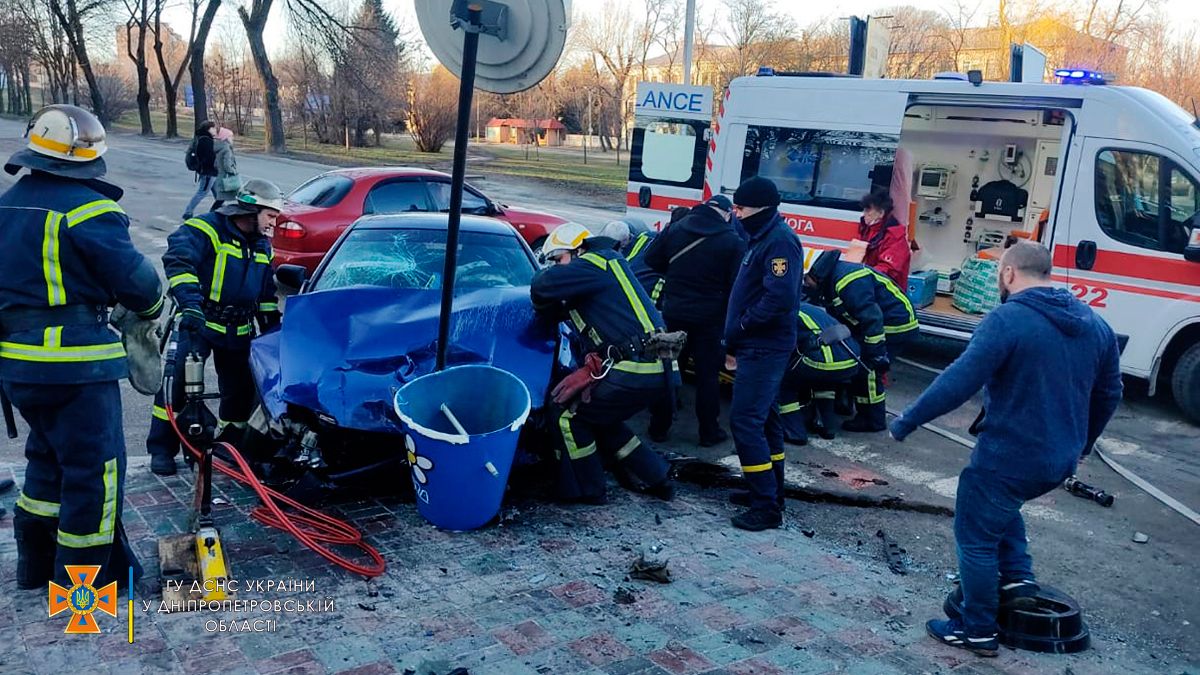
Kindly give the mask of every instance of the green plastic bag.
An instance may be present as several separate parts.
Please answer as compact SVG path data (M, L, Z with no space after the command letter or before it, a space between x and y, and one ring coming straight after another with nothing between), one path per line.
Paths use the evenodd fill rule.
M999 264L998 260L990 260L977 257L973 257L964 261L961 270L961 275L956 286L952 300L953 306L964 312L974 314L983 314L995 308L1000 302L998 282Z

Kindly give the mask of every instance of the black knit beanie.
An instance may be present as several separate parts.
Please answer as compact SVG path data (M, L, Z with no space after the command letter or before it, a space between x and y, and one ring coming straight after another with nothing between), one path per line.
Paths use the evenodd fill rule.
M762 177L756 176L746 180L738 187L733 196L733 203L739 206L748 207L777 207L781 202L780 194L774 182Z

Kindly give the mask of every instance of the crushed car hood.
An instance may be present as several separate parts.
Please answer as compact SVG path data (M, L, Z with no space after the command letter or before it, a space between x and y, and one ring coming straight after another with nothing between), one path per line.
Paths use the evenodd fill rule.
M273 419L279 419L290 405L306 408L341 427L370 432L402 433L392 410L393 394L402 384L433 370L436 357L435 347L440 305L440 290L400 290L362 286L307 293L287 298L283 327L252 342L251 365L266 410ZM484 363L509 371L526 383L536 409L544 401L556 353L556 325L535 319L527 287L482 289L457 296L453 311L448 365Z

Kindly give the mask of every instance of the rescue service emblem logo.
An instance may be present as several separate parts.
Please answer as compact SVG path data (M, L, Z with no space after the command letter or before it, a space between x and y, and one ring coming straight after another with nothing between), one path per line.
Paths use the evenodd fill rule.
M788 272L788 262L786 258L775 258L771 260L771 270L774 276L779 277L783 277Z
M117 606L117 582L112 582L100 589L94 588L93 583L99 574L102 566L74 565L64 565L73 586L68 589L53 582L49 582L48 601L50 618L70 609L72 615L64 632L68 634L97 634L101 632L93 613L98 610L116 618Z

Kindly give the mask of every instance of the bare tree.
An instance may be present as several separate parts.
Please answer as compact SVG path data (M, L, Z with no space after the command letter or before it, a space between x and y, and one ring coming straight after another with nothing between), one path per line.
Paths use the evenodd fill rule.
M774 61L773 54L788 47L788 41L794 40L799 31L790 17L777 11L772 0L728 0L725 4L727 19L718 32L732 49L723 51L726 56L723 66L723 87L733 78L750 74L760 66Z
M208 0L200 17L195 36L191 41L189 57L190 81L193 93L194 118L196 127L208 119L208 110L206 64L206 55L208 39L222 0Z
M590 58L594 72L599 76L602 66L608 80L601 85L601 90L609 101L609 105L600 116L602 124L607 122L608 132L601 135L602 148L606 149L608 133L615 132L617 139L616 148L619 149L626 134L626 118L627 86L638 63L644 29L634 21L628 8L617 3L605 3L604 8L599 15L584 16L576 32L576 38L580 47L586 51Z
M250 6L238 5L238 14L245 29L252 57L262 83L266 124L266 149L274 154L286 151L286 139L279 93L279 81L273 70L270 58L266 50L263 35L274 0L247 0ZM352 35L353 31L320 0L284 0L292 20L320 28L328 35Z
M220 0L187 0L190 11L190 24L185 49L172 73L168 61L168 57L164 50L163 33L169 33L169 28L164 28L162 21L163 13L167 6L167 0L154 0L153 17L154 50L164 92L167 116L166 127L166 137L171 138L178 136L177 103L178 89L184 73L188 70L192 53L197 37L197 26L202 14L201 10L210 4L218 4Z
M92 0L81 3L77 0L48 0L50 10L65 32L68 43L75 57L75 63L82 72L86 80L92 109L102 123L106 125L114 119L108 117L104 99L104 90L112 88L100 84L97 80L96 72L88 53L85 26L85 22L97 14L109 10L112 0Z
M6 3L0 6L0 74L4 82L4 98L6 103L3 109L7 114L24 116L32 113L32 103L30 91L30 64L31 60L24 36L36 29L28 23L24 16L10 4Z
M408 131L420 152L438 153L447 141L453 137L457 123L458 80L442 66L437 66L431 74L414 77L412 82L408 110Z
M102 101L104 107L92 112L102 120L117 120L126 113L137 107L136 97L137 93L136 85L121 73L115 64L107 63L95 64L92 80L95 84L88 87L98 87L99 91L88 91L92 101L98 100Z
M149 8L150 0L123 0L126 12L125 33L125 45L127 55L134 65L137 85L136 101L141 127L141 135L146 136L153 134L152 122L150 114L149 72L146 54L146 37L149 30Z
M13 43L28 49L34 61L40 66L46 77L43 87L43 98L48 93L50 103L65 103L73 100L72 95L75 69L73 52L69 47L66 34L62 26L55 18L49 6L49 0L37 0L29 1L13 0L12 5L17 13L22 16L28 28L23 41Z
M923 78L938 70L954 69L954 60L945 37L951 32L951 24L944 14L936 11L919 9L908 4L877 10L877 16L890 16L891 38L887 71L887 77L904 79Z

